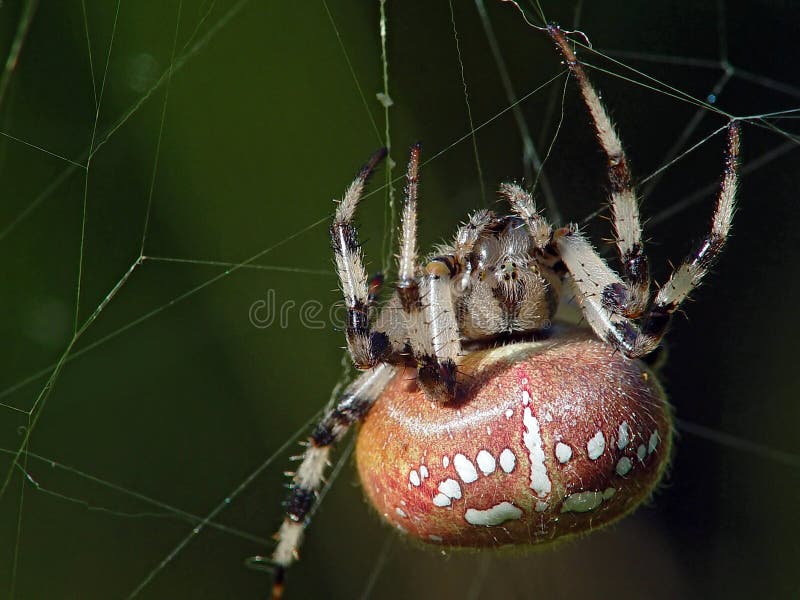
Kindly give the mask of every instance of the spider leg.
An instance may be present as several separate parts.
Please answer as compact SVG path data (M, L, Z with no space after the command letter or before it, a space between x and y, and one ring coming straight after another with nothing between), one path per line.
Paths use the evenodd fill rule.
M430 260L419 282L422 308L418 313L416 321L418 325L409 341L417 363L419 384L430 398L444 402L453 399L455 392L457 366L456 362L461 350L460 336L451 289L451 279L454 274L455 261L453 256L441 256Z
M598 141L606 157L610 188L610 202L616 243L623 269L623 280L604 291L604 300L610 310L632 318L640 317L649 302L650 277L647 258L644 253L638 203L632 182L628 160L619 137L608 113L573 52L565 35L557 26L550 25L548 31L576 79L592 120Z
M571 228L559 229L553 236L561 258L572 276L586 318L598 336L609 341L629 357L638 358L652 352L660 342L674 313L693 289L697 287L722 249L727 239L733 217L738 180L739 128L735 122L728 127L728 144L726 152L724 173L717 200L710 231L695 249L673 273L667 283L660 289L650 309L643 314L640 327L635 321L610 309L605 301L605 292L610 286L621 285L619 277L596 252L585 238Z
M349 186L337 207L330 231L338 276L347 309L347 319L346 334L349 352L356 366L363 369L375 366L390 351L390 343L385 333L373 330L370 326L370 296L366 271L364 267L363 254L353 222L354 213L363 192L366 181L376 166L386 155L386 150L382 149L373 155Z
M737 122L731 122L728 128L728 133L724 172L718 195L710 231L700 242L696 248L671 275L668 281L659 291L649 311L645 314L642 324L642 334L646 340L641 349L637 348L636 355L645 354L657 345L665 332L672 315L693 289L697 287L721 251L728 237L735 208L735 200L738 184L738 171L740 136L740 130Z
M304 531L308 524L310 513L316 502L319 489L323 482L324 474L332 447L343 438L351 425L362 420L396 372L395 367L385 364L380 364L374 368L366 371L347 387L336 405L328 409L311 434L302 461L293 478L286 504L286 515L276 536L278 543L271 558L275 570L272 597L276 599L281 597L285 571L297 558Z
M454 396L456 380L456 361L461 349L459 332L453 304L450 281L456 262L452 255L434 258L421 273L417 261L417 204L419 184L419 166L420 144L416 143L411 149L407 172L401 224L397 292L406 322L405 331L409 348L417 364L419 384L430 398L445 402ZM392 338L399 337L393 333Z
M405 194L401 221L400 242L400 252L398 258L398 272L397 291L405 311L410 313L419 309L420 302L417 266L417 204L419 181L419 164L420 144L416 143L411 149L409 161L407 168Z
M572 227L558 229L553 236L555 246L560 257L570 274L584 315L588 323L599 337L607 340L615 346L625 350L624 340L619 338L620 326L631 321L617 312L610 310L604 301L604 291L610 287L623 285L619 276L610 268L585 237Z

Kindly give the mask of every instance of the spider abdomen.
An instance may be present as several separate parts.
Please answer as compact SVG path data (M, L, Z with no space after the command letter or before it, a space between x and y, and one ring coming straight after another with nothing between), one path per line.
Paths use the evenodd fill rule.
M552 340L512 345L467 354L459 366L460 395L449 404L432 403L417 387L412 370L400 371L377 401L361 428L356 448L359 473L367 497L382 516L396 528L423 542L452 546L473 547L542 544L595 529L619 519L647 499L659 481L669 459L672 427L670 412L660 385L642 363L628 359L587 332L576 330L554 336Z

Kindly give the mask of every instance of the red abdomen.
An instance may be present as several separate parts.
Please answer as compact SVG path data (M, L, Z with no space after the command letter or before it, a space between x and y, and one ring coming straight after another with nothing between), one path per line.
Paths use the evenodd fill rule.
M459 368L460 397L446 405L430 402L416 385L413 369L400 372L377 401L359 431L356 452L359 473L367 497L382 516L396 528L426 543L470 547L541 544L598 528L619 519L647 499L659 481L669 458L672 429L671 414L660 385L642 363L627 359L588 332L576 330L547 341L516 344L467 354Z

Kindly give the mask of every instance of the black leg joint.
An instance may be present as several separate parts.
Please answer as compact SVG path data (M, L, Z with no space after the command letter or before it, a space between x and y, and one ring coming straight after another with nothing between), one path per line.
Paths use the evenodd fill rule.
M649 269L647 259L644 253L641 244L634 244L630 250L623 259L623 265L626 277L631 283L638 287L644 287L648 285L649 279Z
M323 421L318 424L317 425L310 436L312 444L318 447L324 447L332 445L336 441L336 437L328 418Z
M622 314L623 308L629 302L629 293L625 286L619 283L614 283L606 285L602 292L601 303L603 308L615 314Z
M367 307L363 302L356 300L351 308L348 309L347 316L348 320L346 328L346 335L350 338L357 336L366 334L369 328L369 319Z
M305 518L316 500L316 491L297 486L292 489L287 502L286 510L288 515L292 521L298 522L302 522Z
M369 342L370 354L375 364L380 362L387 357L391 349L391 344L386 333L378 331L374 331L370 333Z
M454 398L456 389L456 377L457 367L453 360L448 359L441 362L432 357L424 357L418 369L418 381L421 387L434 397L433 399L444 402Z
M648 314L642 325L642 334L659 338L666 330L671 319L671 315L674 311L676 307L672 304L664 306L654 306Z

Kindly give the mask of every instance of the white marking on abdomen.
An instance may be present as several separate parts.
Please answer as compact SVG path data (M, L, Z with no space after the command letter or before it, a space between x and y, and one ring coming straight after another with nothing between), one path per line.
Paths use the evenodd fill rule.
M438 507L445 507L451 505L451 498L439 492L433 499L433 504Z
M616 467L616 473L621 476L627 475L630 471L632 467L632 461L627 457L623 456L618 460Z
M476 460L479 468L484 475L488 475L494 472L496 468L496 463L495 459L489 452L485 450L481 450L477 455Z
M630 432L629 427L627 422L623 422L619 425L618 434L617 446L619 450L624 449L628 444L630 440Z
M566 444L560 442L556 444L555 450L555 454L560 463L565 463L571 459L572 455L572 451L571 447Z
M659 436L658 431L654 431L649 438L648 453L654 452L658 444L659 440Z
M421 482L418 472L416 470L412 470L409 475L409 480L411 484L415 486L419 486Z
M500 454L499 459L500 465L503 471L507 473L511 473L515 469L516 458L514 454L510 449L506 448Z
M526 406L523 412L523 423L525 427L523 434L523 440L528 450L531 465L530 480L530 488L534 490L540 498L548 495L551 491L551 482L547 474L545 463L545 456L538 421L533 415L530 408Z
M595 460L601 456L605 449L605 438L602 431L598 431L589 441L587 444L587 449L588 455L591 460Z
M450 505L453 499L460 499L462 495L461 489L459 483L453 479L447 479L440 483L438 487L439 492L433 499L433 504L438 507L446 507Z
M499 525L507 521L520 519L522 515L522 510L508 502L502 502L485 510L471 509L467 509L465 513L465 520L472 525L483 526L489 527Z
M586 491L569 495L565 499L562 506L561 512L586 512L596 509L603 501L603 494L597 491Z
M646 456L646 448L644 444L642 444L638 446L637 451L637 456L640 461L644 461L644 460Z
M438 489L441 493L453 499L459 499L462 497L462 493L460 485L456 480L449 478L439 484Z
M470 483L475 481L479 478L474 464L463 454L456 454L453 459L453 463L457 473L464 483Z

